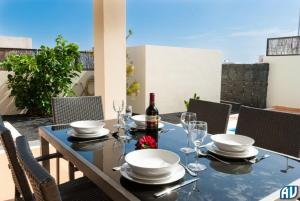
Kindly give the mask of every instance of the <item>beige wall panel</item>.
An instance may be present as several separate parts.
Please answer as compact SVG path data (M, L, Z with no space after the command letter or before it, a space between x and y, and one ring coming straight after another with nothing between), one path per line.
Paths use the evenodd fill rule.
M267 107L271 107L277 105L296 108L300 108L300 81L299 77L300 73L300 56L266 56L263 61L266 63L269 63L268 91L267 94Z

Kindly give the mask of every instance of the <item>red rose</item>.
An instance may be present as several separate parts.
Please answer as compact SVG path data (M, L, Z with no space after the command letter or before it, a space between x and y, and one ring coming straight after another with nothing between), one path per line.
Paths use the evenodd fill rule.
M153 149L157 148L157 143L153 137L151 136L143 136L143 137L139 139L137 146L137 149L142 149L153 148Z

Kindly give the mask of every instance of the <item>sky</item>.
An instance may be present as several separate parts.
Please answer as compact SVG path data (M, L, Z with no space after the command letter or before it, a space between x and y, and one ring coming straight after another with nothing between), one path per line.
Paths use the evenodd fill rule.
M222 50L225 59L237 63L253 63L258 61L259 55L265 55L266 47L266 39L272 37L291 36L297 34L300 5L300 0L127 0L126 16L127 30L132 28L133 34L128 40L126 45L131 46L147 44L211 49ZM33 47L38 48L41 44L53 46L56 35L61 34L69 41L77 43L81 50L90 50L93 46L93 0L0 0L0 35L32 37Z

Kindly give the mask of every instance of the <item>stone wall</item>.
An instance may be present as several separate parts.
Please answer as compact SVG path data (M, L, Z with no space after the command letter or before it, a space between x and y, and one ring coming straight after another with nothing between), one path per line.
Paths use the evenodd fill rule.
M256 64L222 64L222 75L221 98L222 100L236 102L244 105L261 108L266 108L266 103L268 82L269 64L267 63L258 63Z

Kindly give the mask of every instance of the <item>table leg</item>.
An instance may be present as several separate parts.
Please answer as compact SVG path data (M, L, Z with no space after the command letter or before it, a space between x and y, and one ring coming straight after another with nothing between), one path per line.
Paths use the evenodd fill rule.
M49 142L47 141L42 137L40 137L41 145L41 156L49 155ZM49 173L50 171L50 161L48 160L44 160L42 161L42 165Z
M56 158L56 178L57 184L60 184L60 158Z
M75 176L75 167L70 161L68 166L69 168L69 180L74 180Z

